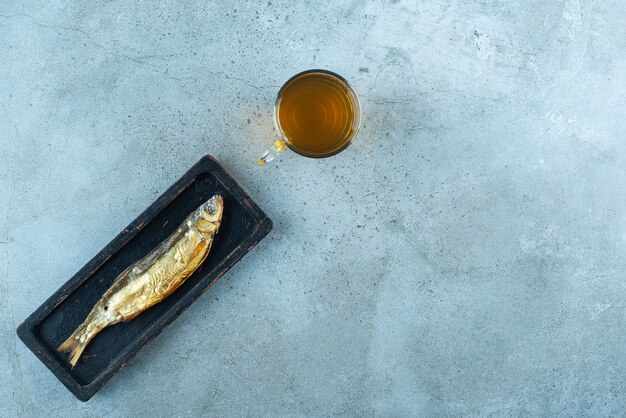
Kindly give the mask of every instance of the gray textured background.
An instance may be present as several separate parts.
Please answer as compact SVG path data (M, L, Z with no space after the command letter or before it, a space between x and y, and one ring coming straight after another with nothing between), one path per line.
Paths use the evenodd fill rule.
M620 415L626 408L626 120L626 5L622 0L600 1L364 2L360 1L218 4L196 1L23 2L0 0L0 337L0 416L347 415L447 416L466 415ZM79 403L14 335L16 326L206 152L217 157L275 222L274 231L87 404ZM347 77L361 96L364 116L360 136L346 152L324 161L287 155L263 170L254 161L274 137L271 111L277 88L295 72L314 67L329 68Z

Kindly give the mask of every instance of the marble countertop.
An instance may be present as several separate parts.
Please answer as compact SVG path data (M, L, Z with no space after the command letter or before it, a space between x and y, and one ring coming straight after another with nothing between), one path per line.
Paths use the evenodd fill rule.
M626 142L626 5L620 1L475 2L339 1L327 3L273 0L264 2L16 2L0 2L0 208L0 416L237 416L279 415L450 416L469 415L574 416L617 415L626 410ZM78 402L16 337L14 328L204 154L214 155L274 221L274 231L87 403ZM361 98L364 125L353 145L336 157L313 161L288 152L263 170L254 161L275 137L271 110L279 86L296 72L323 67L347 77Z

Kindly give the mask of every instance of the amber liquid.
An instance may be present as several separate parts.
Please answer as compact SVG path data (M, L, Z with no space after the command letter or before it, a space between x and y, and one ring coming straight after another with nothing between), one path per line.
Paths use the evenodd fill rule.
M322 157L331 155L345 148L353 137L357 128L358 106L354 93L339 79L329 74L315 72L301 75L288 83L281 91L277 104L277 121L286 138L288 145L295 151L311 157Z

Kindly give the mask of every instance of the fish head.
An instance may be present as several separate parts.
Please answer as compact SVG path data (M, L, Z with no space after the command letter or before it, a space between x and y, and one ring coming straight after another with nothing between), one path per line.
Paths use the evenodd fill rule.
M207 201L199 209L199 215L196 224L201 232L212 232L217 230L220 224L223 212L224 203L223 198L219 195L215 195Z

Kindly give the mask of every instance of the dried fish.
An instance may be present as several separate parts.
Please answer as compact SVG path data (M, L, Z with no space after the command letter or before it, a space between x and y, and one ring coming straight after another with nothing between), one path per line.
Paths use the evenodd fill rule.
M93 308L87 317L57 350L61 352L69 352L69 363L74 367L85 348L100 331L109 326L132 319L150 307L162 301L177 289L200 266L207 256L220 225L224 205L222 196L215 195L188 216L175 232L145 257L131 265L121 273Z

